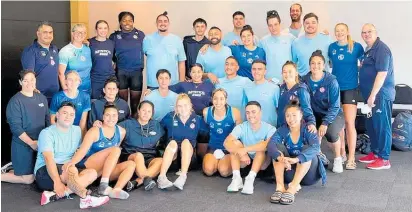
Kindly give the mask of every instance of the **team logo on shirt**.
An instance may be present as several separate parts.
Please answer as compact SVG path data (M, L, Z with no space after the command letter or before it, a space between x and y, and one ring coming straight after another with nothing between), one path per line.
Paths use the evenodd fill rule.
M325 88L323 87L322 87L318 90L322 93L325 92Z
M40 52L43 57L46 56L46 52L44 51L40 51Z
M227 123L226 122L225 127L229 127L231 126Z
M250 59L247 59L247 61L249 64L253 63L253 59L252 58L248 58Z
M80 56L80 60L82 61L86 61L86 58L84 56Z
M153 136L157 134L155 131L150 131L149 134Z
M53 53L56 53L56 50L53 50Z
M122 37L119 33L117 36L117 39L122 39Z
M338 57L339 60L343 60L344 59L344 55L343 54L339 54Z
M82 103L79 103L76 105L81 106L82 106Z
M297 99L296 96L292 95L290 96L290 100Z
M138 36L137 35L133 35L134 40L135 39L138 39Z
M247 55L244 51L242 54L242 57L246 57Z
M336 50L334 48L332 51L333 56L334 55L336 54Z
M103 142L99 142L99 147L104 147L105 145L106 144L102 141Z
M55 64L55 62L51 56L51 60L50 63L53 67Z
M214 123L211 123L209 124L210 128L214 128Z
M190 126L191 129L194 129L195 128L195 124L193 123L191 123Z
M126 112L123 110L119 110L119 114L120 113L122 114Z
M45 104L41 103L40 102L39 107L44 107L44 105Z
M218 128L217 131L218 134L222 134L223 133L223 129L222 128Z
M193 123L196 123L196 119L194 117L192 120Z
M177 120L174 120L173 122L173 126L178 126L178 124Z
M402 128L403 126L403 124L399 124L398 127L398 128Z

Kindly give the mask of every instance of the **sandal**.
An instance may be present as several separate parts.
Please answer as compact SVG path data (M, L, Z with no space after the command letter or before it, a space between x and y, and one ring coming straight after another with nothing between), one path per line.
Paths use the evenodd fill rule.
M289 192L284 192L286 193L282 193L280 200L280 204L287 205L292 205L290 204L294 203L295 198L295 194L293 194Z
M355 161L353 160L349 161L347 161L346 168L346 170L355 170L357 165Z
M270 202L273 203L278 204L276 203L280 203L281 195L282 197L283 192L279 191L275 191L274 195L273 193L272 196L270 198Z

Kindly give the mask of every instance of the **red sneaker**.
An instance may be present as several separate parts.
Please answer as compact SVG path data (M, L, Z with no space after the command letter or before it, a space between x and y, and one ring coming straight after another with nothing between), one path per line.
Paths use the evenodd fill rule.
M377 158L377 155L376 157L372 151L371 153L370 153L366 156L364 156L360 158L359 157L359 162L366 163L370 163L374 162Z
M391 167L389 160L385 160L381 158L377 158L374 162L371 163L366 166L368 169L379 170L386 169L390 169Z

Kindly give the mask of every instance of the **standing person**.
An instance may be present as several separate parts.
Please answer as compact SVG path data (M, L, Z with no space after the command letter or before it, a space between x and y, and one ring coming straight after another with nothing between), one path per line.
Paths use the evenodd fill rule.
M322 50L323 55L326 59L326 65L325 70L329 72L329 64L328 66L329 60L327 59L328 53L328 46L332 43L332 39L327 35L318 32L318 16L313 13L308 13L303 17L304 23L305 35L298 38L293 41L292 46L292 57L293 61L297 64L298 68L299 75L302 76L306 75L310 70L308 62L313 52L317 50Z
M161 123L167 132L167 146L163 155L163 160L157 182L160 189L166 189L174 186L181 190L183 190L187 177L187 173L190 167L196 163L196 157L195 150L197 142L196 139L200 131L206 132L207 127L202 118L193 112L192 105L189 96L186 94L179 94L176 101L175 111L169 113L162 119ZM174 183L168 180L166 174L173 161L176 161L173 165L180 168L180 172L179 176Z
M87 30L85 24L77 24L73 26L71 35L72 39L71 43L62 48L59 53L59 77L60 83L62 90L66 90L67 88L65 80L65 76L68 71L77 71L81 79L81 83L78 89L90 95L91 91L91 85L90 74L92 66L91 50L87 45L83 44L87 34Z
M320 50L316 50L309 59L310 67L310 73L303 77L303 81L308 85L311 98L311 105L316 119L316 123L320 140L325 136L331 149L334 153L334 162L332 171L336 173L343 173L343 159L341 155L341 139L340 134L343 129L345 123L342 110L340 106L340 91L338 82L335 76L330 73L325 71L325 59Z
M63 102L59 107L56 114L56 123L42 130L39 136L37 158L34 171L37 185L39 189L43 191L40 204L44 205L57 200L74 193L80 196L80 208L82 209L101 206L109 201L109 197L96 197L91 195L91 191L87 190L86 187L95 181L97 177L97 172L92 169L84 169L79 173L77 167L73 166L68 167L68 163L72 158L81 143L82 138L81 129L73 124L75 116L75 105L70 102Z
M199 51L205 44L210 44L209 40L205 35L207 28L207 24L205 20L201 18L197 18L193 23L193 29L195 33L195 35L193 35L185 36L183 40L183 44L187 60L185 61L186 79L191 79L190 73L191 67L196 61Z
M143 185L146 191L153 189L156 185L156 183L153 179L159 174L162 162L162 158L157 153L157 146L159 141L164 134L164 130L160 123L152 118L154 110L154 106L152 102L145 100L138 105L138 112L136 118L130 118L118 124L126 129L126 136L124 141L122 144L122 152L120 157L120 161L134 161L136 165L135 171L138 178L133 181L129 181L126 187L126 191L131 191Z
M244 45L230 45L229 48L231 49L232 55L236 58L239 63L240 67L239 68L238 75L243 77L247 77L251 80L253 80L253 75L252 77L251 69L253 61L258 59L262 60L266 60L266 55L264 49L257 46L253 43L254 33L252 27L246 24L242 29L240 33L241 39Z
M91 87L92 91L91 95L91 99L97 99L101 97L105 81L110 77L115 75L112 58L113 58L114 48L114 42L107 38L109 27L108 23L104 20L100 20L96 22L95 28L96 32L96 36L90 39L89 42L90 42L89 46L91 50L92 63L91 78Z
M225 62L226 58L232 55L230 48L226 46L222 45L221 41L222 31L217 27L214 26L209 29L208 36L211 43L209 47L204 47L208 49L203 52L199 53L195 62L200 64L204 67L205 75L212 83L216 83L218 79L225 76L224 67Z
M377 32L374 24L365 24L362 29L362 37L367 46L361 63L360 76L360 90L365 101L372 110L371 115L366 121L367 130L371 140L371 150L373 151L366 156L359 159L360 162L369 163L366 168L373 169L388 169L391 167L389 159L391 148L392 136L391 127L392 107L395 96L395 89L393 63L393 59L392 54L388 46L377 37Z
M272 10L267 12L266 22L270 33L262 38L260 41L259 46L264 49L266 54L267 72L265 76L266 78L271 80L274 82L279 82L280 85L282 81L282 66L288 61L292 60L292 56L291 49L292 43L295 38L290 34L281 32L281 20L279 15L276 10Z
M217 170L222 177L227 177L232 173L231 168L230 155L225 148L223 144L225 139L232 131L234 127L242 122L240 111L238 109L228 105L227 102L227 94L225 90L220 88L213 91L212 98L213 106L204 108L203 112L203 116L206 123L209 127L210 131L209 132L210 138L208 146L207 153L204 157L203 162L203 172L208 176L212 176Z
M252 64L252 71L254 82L250 86L246 87L245 91L246 97L246 102L251 101L257 101L261 106L262 111L265 115L262 118L262 120L275 127L277 123L277 109L279 100L280 90L279 86L269 81L264 78L266 73L266 63L262 60L255 60Z
M117 72L117 76L119 80L119 96L127 102L129 98L129 89L130 91L130 106L132 115L136 114L136 108L141 98L143 83L144 53L143 55L143 41L145 37L144 33L134 27L134 15L130 12L124 11L118 14L118 21L120 26L120 30L115 32L110 35L110 40L114 41L115 49L115 57Z
M33 171L35 163L36 152L38 147L38 142L37 140L41 130L48 126L50 122L47 101L46 97L42 94L35 92L34 91L36 84L35 72L31 70L20 71L20 78L19 82L21 86L21 91L14 95L10 100L7 105L6 111L7 121L9 123L12 134L11 149L11 158L14 171L6 172L9 166L2 167L1 181L3 182L29 184L33 183L34 179Z
M299 3L295 3L290 6L290 11L291 25L287 28L286 28L282 31L287 34L289 33L293 35L293 36L297 38L305 35L305 31L303 26L301 22L302 8L302 7Z
M239 125L238 124L224 141L224 146L230 154L231 166L233 175L231 184L227 188L227 192L238 192L240 188L243 194L253 194L254 188L254 181L257 174L260 170L265 170L270 164L270 159L265 154L269 140L275 132L276 128L269 124L261 120L263 114L259 103L255 101L249 101L246 106L246 121ZM250 171L246 178L244 185L240 172L240 168L245 168L250 166Z
M54 38L54 34L51 22L43 21L38 25L36 34L38 39L35 39L31 45L25 48L22 54L21 59L23 70L33 70L36 75L36 81L37 83L35 87L47 98L48 102L50 102L53 95L59 91L58 70L58 65L56 64L59 60L58 49L52 42Z
M341 102L343 106L343 110L345 119L345 124L347 140L349 152L346 165L346 169L351 170L356 169L355 152L357 134L355 126L355 121L357 113L357 108L358 82L359 76L358 63L363 55L364 51L362 45L357 42L353 41L347 25L343 23L338 23L335 27L335 34L337 41L333 43L329 46L328 55L331 62L332 70L332 74L336 76L340 89ZM343 158L346 158L345 144L343 141L341 153ZM346 140L342 136L341 141Z
M76 105L75 110L76 110L75 119L73 124L81 128L82 136L84 136L87 130L87 122L88 112L91 108L90 103L90 96L84 92L78 89L80 82L80 77L78 72L74 71L69 71L66 75L65 81L67 89L59 92L54 95L51 102L50 107L50 120L51 124L55 124L56 118L56 114L62 102L68 101Z
M169 27L170 23L166 11L156 17L156 22L158 31L146 37L143 42L143 46L144 52L147 57L147 85L149 89L153 89L158 87L159 85L156 79L156 73L161 69L167 69L171 74L171 85L177 84L179 81L181 82L185 80L185 73L186 75L185 66L186 56L181 38L169 32Z
M303 113L298 104L299 104L296 99L291 101L291 103L286 106L285 114L287 125L284 125L279 128L270 139L268 146L268 156L272 158L275 172L276 190L269 200L273 203L279 203L287 205L292 204L295 200L295 196L301 188L301 185L312 185L319 181L322 177L322 184L326 183L326 171L322 163L317 154L320 150L319 138L317 134L309 131L306 123L302 122ZM288 183L288 189L285 188L285 183Z
M161 69L157 72L156 77L158 81L159 88L152 91L148 95L144 97L144 100L148 100L154 104L153 119L159 121L161 121L165 115L174 110L177 96L179 96L174 92L170 90L169 91L169 87L171 79L171 74L168 70L164 69Z
M117 96L119 89L119 83L116 77L112 76L105 82L103 90L104 96L94 101L91 105L91 109L88 115L88 119L87 123L89 129L94 126L101 126L102 124L104 107L106 103L111 102L115 104L118 109L118 122L121 122L129 118L130 114L130 110L129 106L126 101L122 99Z
M223 38L222 43L224 46L237 45L241 45L243 44L241 39L240 34L241 31L245 25L245 15L244 13L240 11L235 11L232 16L233 20L233 27L234 25L233 31L226 33ZM259 41L258 37L254 35L253 39L256 46L257 45Z

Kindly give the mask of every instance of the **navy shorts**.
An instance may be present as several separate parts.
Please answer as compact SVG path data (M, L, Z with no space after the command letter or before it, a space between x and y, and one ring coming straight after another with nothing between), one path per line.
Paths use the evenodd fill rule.
M131 91L142 91L143 83L143 70L139 70L130 72L128 71L118 70L117 75L117 77L119 81L119 88L120 90L124 90L130 88Z
M53 191L54 189L54 182L49 175L46 166L43 166L37 170L35 178L36 183L39 189L43 191ZM63 164L56 164L59 176L60 175L62 174L62 170Z
M36 158L37 151L34 151L31 147L26 144L21 143L14 141L12 141L11 150L11 158L15 176L29 175L33 174Z

